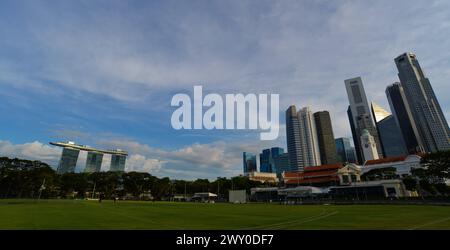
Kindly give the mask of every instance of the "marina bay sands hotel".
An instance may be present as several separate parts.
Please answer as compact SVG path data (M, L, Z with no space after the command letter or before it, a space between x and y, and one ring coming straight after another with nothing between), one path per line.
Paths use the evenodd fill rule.
M111 160L110 171L124 171L126 158L128 154L126 151L120 150L102 150L93 148L88 146L75 144L75 143L70 141L68 142L50 142L50 144L55 146L62 147L63 149L60 161L57 168L57 173L62 174L72 172L74 172L77 162L80 150L88 152L87 157L86 164L84 172L99 172L101 168L104 153L105 154L111 154Z

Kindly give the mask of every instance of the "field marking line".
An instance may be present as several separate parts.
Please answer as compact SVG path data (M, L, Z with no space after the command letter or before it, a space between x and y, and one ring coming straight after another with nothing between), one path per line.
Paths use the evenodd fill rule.
M408 229L409 230L413 230L421 228L427 226L439 223L444 222L448 220L450 220L450 217L446 217L441 219L440 219L428 222L428 223L417 225Z
M302 223L303 221L307 222L311 220L312 219L319 219L324 216L327 215L327 210L326 208L322 208L322 210L319 214L310 216L305 218L303 218L296 220L291 220L275 223L265 225L261 225L247 228L243 228L243 230L254 229L268 229L277 228L277 226L282 226L294 223ZM337 211L335 211L328 215L329 216L337 213Z
M322 219L326 218L330 216L332 216L339 213L339 211L334 211L327 214L321 215L323 216L318 216L314 218L311 218L307 220L299 221L295 221L289 222L285 224L277 226L278 227L272 227L268 229L275 230L282 229L286 226L293 225L300 225L305 223Z
M286 220L288 221L284 221L270 224L254 226L253 227L243 228L242 230L254 229L267 228L273 226L275 226L283 224L290 222L292 222L292 220ZM303 220L320 216L326 213L326 210L324 209L323 208L320 214L310 216L305 218L299 219L297 220Z

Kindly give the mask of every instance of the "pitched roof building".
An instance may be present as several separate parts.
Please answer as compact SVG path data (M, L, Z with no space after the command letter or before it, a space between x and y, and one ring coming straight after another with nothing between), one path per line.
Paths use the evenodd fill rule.
M361 168L355 164L351 163L345 165L339 164L332 164L326 165L305 167L303 172L287 172L283 173L283 181L286 186L300 186L304 185L313 186L326 186L347 185L353 182L360 182Z

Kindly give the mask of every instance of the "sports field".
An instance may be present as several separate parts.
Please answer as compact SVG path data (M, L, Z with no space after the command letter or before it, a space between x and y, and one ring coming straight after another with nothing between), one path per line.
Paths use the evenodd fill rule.
M38 202L31 200L0 200L0 229L450 229L450 206L392 205L289 205L267 204L223 204L148 202L119 201L115 204L111 201L104 201L100 203L96 201L70 200L42 200Z

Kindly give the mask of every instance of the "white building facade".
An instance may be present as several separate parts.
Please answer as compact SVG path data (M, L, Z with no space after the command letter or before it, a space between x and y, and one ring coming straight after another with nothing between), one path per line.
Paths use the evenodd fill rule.
M319 146L315 121L312 111L309 107L303 107L298 113L300 128L300 139L302 151L303 165L304 167L311 166L317 166L321 165Z
M365 161L379 159L379 154L377 148L376 142L374 138L369 132L366 128L362 132L361 139L360 137L362 152L363 150L363 154Z

